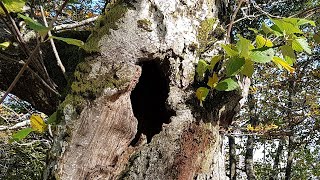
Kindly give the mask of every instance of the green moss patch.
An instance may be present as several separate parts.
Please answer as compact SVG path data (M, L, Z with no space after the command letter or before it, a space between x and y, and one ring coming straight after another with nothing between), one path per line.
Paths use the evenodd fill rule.
M97 21L95 29L90 36L88 40L85 44L84 49L89 52L99 52L99 42L102 37L107 34L110 34L110 29L118 30L117 22L122 18L123 18L128 9L128 5L123 1L119 1L112 5L109 10L105 12L105 15L102 15Z

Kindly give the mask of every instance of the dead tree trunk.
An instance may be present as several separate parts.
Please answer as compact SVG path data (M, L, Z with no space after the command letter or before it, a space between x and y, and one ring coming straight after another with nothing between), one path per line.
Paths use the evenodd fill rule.
M72 91L68 95L57 111L59 124L55 130L55 143L49 155L49 162L48 167L44 174L44 179L160 179L225 179L224 158L221 152L219 126L228 127L239 108L239 101L242 97L241 91L223 92L213 92L201 108L194 94L196 89L194 85L195 66L199 58L210 60L212 56L220 53L219 44L225 41L219 38L224 31L219 28L218 9L221 5L212 0L195 1L163 0L119 0L108 3L106 13L100 20L85 46L90 51L94 53L79 64L74 74L75 80L71 86Z

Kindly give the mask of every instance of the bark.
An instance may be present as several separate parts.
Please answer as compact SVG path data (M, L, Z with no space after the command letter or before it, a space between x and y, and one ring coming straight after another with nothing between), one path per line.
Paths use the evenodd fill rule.
M293 144L293 136L289 136L288 150L287 159L287 164L285 170L285 180L290 180L291 178L291 172L293 160L293 149L294 151Z
M277 179L278 179L278 174L280 173L279 170L280 161L280 157L282 153L285 141L286 140L282 139L279 141L279 145L276 151L276 152L273 168L273 175L274 173L273 177L270 177L270 180Z
M245 168L248 180L253 180L257 179L255 175L254 168L253 157L254 141L254 137L252 136L248 136L246 147L245 162Z
M249 134L246 145L245 164L245 169L247 177L250 180L255 180L256 178L254 170L253 154L254 146L254 142L255 138ZM258 123L258 120L255 108L256 108L256 105L254 100L252 99L254 98L252 94L248 95L248 99L250 120L250 124L255 127Z
M230 175L231 176L229 176L231 180L236 180L237 175L236 172L236 149L235 138L233 136L229 136L229 154L230 158L229 160L230 172L229 170Z
M90 36L85 46L92 54L79 63L74 73L74 80L71 85L71 90L57 110L57 125L54 130L55 135L54 144L48 158L48 166L44 174L44 179L198 179L225 179L224 164L224 158L221 150L219 130L220 126L227 127L231 123L234 116L239 110L239 101L243 96L240 91L224 92L213 92L204 103L204 108L200 106L194 95L197 86L194 82L195 65L200 58L210 61L212 56L221 52L219 45L224 40L215 38L221 36L221 28L215 29L219 26L218 17L218 9L221 5L212 0L197 1L159 0L139 0L135 1L125 0L114 0L106 6L106 14L100 18L96 28ZM163 102L158 102L156 95L152 96L155 104L162 103L170 113L170 120L155 120L160 118L149 116L141 116L149 118L141 120L132 107L133 103L130 96L138 81L143 80L139 78L146 62L154 62L165 80L168 91ZM151 129L147 135L147 143L142 132ZM149 113L150 107L139 113ZM141 137L134 137L140 131ZM158 123L161 127L153 127ZM139 125L143 130L137 129Z

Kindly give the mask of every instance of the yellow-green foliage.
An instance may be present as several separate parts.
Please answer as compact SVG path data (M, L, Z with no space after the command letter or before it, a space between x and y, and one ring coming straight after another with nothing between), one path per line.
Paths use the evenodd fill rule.
M214 22L215 24L216 19L212 18L209 18L205 20L201 22L201 23L198 30L198 36L197 36L199 43L199 53L202 53L205 49L208 44L212 41L210 38L210 33L212 33Z
M99 50L99 42L102 37L107 34L110 34L110 29L118 29L117 22L120 19L124 16L128 9L128 8L127 4L122 1L118 1L120 2L113 2L115 3L111 5L110 9L105 12L105 15L102 15L98 20L95 29L90 36L84 46L84 49L89 52L98 52Z

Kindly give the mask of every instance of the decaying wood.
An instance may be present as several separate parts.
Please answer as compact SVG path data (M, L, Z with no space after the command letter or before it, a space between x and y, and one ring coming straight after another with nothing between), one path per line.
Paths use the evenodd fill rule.
M75 95L85 99L85 104L83 108L76 108L74 103L64 101L62 120L56 131L56 136L45 177L49 180L53 175L58 179L166 179L179 179L183 180L194 179L225 179L224 158L221 151L219 130L220 126L227 127L238 110L241 92L215 92L209 98L202 109L194 95L196 89L192 85L194 81L195 65L200 57L209 61L212 56L220 52L219 45L223 40L217 39L213 42L203 44L208 38L209 34L215 34L213 27L201 27L209 18L211 23L219 16L214 0L193 0L189 1L167 0L139 0L137 1L113 1L108 8L111 14L106 13L106 20L98 23L99 28L92 34L87 43L100 53L84 61L85 66L77 66L84 71L76 72L77 81L72 84L73 91L70 95ZM137 131L137 123L132 110L130 99L130 92L134 87L137 77L137 65L147 61L155 61L161 66L162 72L167 79L169 93L165 103L170 110L174 112L168 124L163 124L161 132L152 137L151 142L147 143L141 143L137 146L131 147L130 143ZM107 81L114 79L113 85L119 83L123 77L127 80L120 87L116 87L98 86L101 91L93 94L96 90L87 90L98 80ZM203 37L199 37L200 29L206 33ZM115 13L119 17L111 17ZM109 22L110 18L117 22Z

